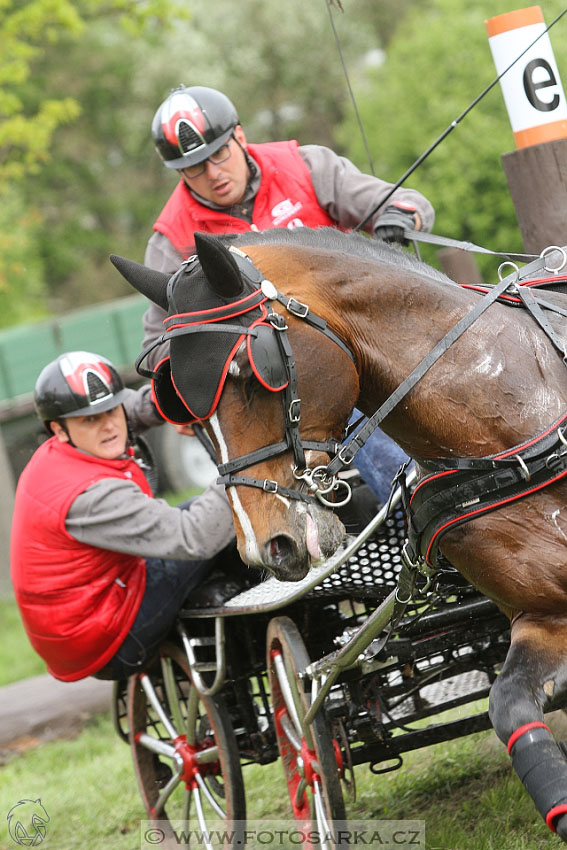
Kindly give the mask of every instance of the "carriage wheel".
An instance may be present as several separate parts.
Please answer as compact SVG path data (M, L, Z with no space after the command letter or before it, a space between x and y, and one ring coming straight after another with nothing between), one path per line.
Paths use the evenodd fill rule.
M337 742L332 739L324 713L318 712L309 728L304 728L303 719L311 701L309 694L304 693L297 675L311 663L304 644L295 623L287 617L276 617L270 621L267 633L268 651L268 674L277 740L294 816L309 828L317 829L319 833L330 834L333 826L345 821L346 815L340 780L341 768L340 750Z
M215 829L235 830L233 840L224 846L237 847L245 827L246 812L244 790L238 748L228 711L219 697L203 697L193 685L185 652L173 644L166 643L161 647L159 660L149 671L130 678L128 686L128 717L134 766L142 798L150 819L176 847L189 845L179 841L180 831L199 830L203 833ZM202 847L209 847L205 839Z

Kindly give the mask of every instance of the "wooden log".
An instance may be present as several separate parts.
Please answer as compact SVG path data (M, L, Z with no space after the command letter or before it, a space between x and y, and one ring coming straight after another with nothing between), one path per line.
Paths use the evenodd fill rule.
M522 148L502 156L502 161L525 249L529 253L539 253L549 245L563 246L567 244L567 138Z

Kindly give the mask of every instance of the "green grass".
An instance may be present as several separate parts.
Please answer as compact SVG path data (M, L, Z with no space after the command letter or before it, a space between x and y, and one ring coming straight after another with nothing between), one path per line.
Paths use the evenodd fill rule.
M489 731L455 741L406 754L402 770L381 776L372 775L365 764L356 768L357 801L348 805L348 816L354 820L425 820L427 850L543 850L559 844L544 825L512 770L503 747ZM146 819L134 777L129 748L118 739L107 716L95 718L75 740L51 742L18 756L3 767L0 788L0 850L13 850L4 815L20 800L40 798L50 817L47 836L41 846L47 850L73 850L84 846L92 850L137 850L140 846L140 821ZM290 819L286 789L280 763L261 766L251 765L244 768L249 820Z

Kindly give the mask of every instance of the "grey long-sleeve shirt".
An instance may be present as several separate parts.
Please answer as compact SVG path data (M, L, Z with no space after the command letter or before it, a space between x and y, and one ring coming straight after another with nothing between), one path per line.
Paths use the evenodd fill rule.
M214 484L192 502L189 510L183 510L169 505L165 500L148 497L131 481L115 477L96 482L76 497L71 505L66 518L66 529L73 538L85 544L113 551L142 556L194 560L208 559L218 553L235 538L232 514L223 486ZM163 423L151 401L149 385L131 394L124 405L130 426L136 434L151 426Z
M368 215L371 210L382 202L391 188L391 184L370 175L362 173L353 163L326 147L315 145L305 145L297 148L309 170L312 183L319 204L339 226L349 229L353 228ZM172 275L179 267L184 258L165 235L155 231L148 242L143 263L150 268ZM435 215L432 205L422 194L413 189L399 188L388 200L387 204L397 201L413 206L419 214L421 221L421 229L428 232L432 229ZM252 163L252 173L242 203L228 209L230 215L252 222L254 199L261 183L261 174L257 163L248 155ZM143 346L147 346L163 332L163 323L166 313L158 305L150 304L143 318L144 339ZM147 366L153 369L165 354L163 346L150 353L147 359ZM373 232L377 221L384 211L380 207L364 229ZM220 209L215 204L209 203L210 208Z

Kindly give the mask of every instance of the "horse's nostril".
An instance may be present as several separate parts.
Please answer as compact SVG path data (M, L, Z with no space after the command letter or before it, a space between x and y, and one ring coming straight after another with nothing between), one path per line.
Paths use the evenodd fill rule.
M286 564L291 559L296 559L298 552L298 548L296 543L293 538L285 534L281 534L274 537L269 541L267 546L269 557L269 563L273 566L278 566Z

